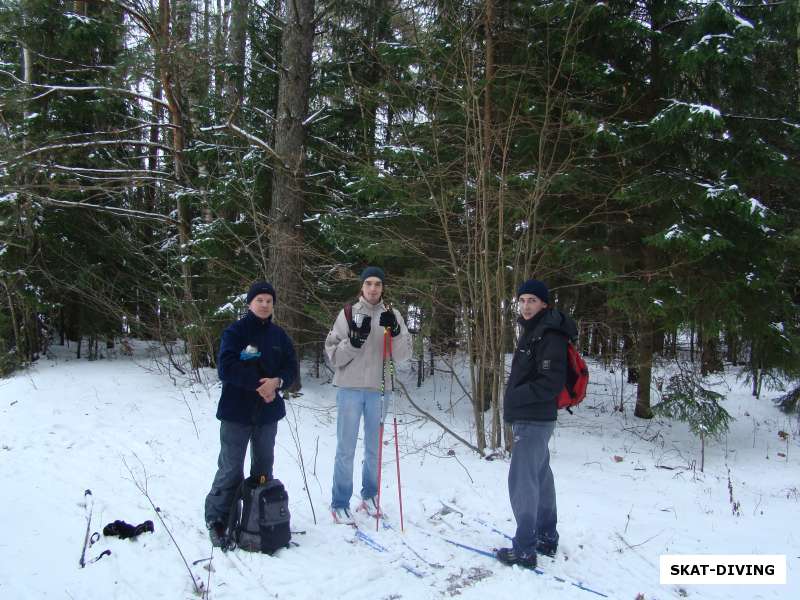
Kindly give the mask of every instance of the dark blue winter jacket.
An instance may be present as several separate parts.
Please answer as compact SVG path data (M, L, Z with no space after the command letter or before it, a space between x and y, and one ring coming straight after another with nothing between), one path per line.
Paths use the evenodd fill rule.
M519 319L522 330L512 362L511 370L505 392L503 412L505 422L510 423L517 421L555 421L557 417L557 399L566 382L567 359L567 342L577 336L577 328L572 318L555 309L547 308L529 320Z
M231 325L223 332L218 361L218 374L223 385L216 416L220 419L245 424L264 424L278 421L286 415L284 401L279 391L272 402L266 404L256 391L261 378L280 377L283 381L281 390L285 390L293 383L298 367L293 343L284 330L272 322L272 318L263 321L249 310L246 315ZM242 360L239 355L248 345L257 349L261 356L251 360Z

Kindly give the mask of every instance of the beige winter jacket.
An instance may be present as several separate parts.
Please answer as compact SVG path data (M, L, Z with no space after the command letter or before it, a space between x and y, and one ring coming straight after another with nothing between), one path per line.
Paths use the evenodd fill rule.
M384 330L379 324L380 314L386 310L382 301L373 306L362 297L352 307L353 319L360 324L357 315L361 314L371 316L371 333L361 348L354 348L349 341L349 329L343 309L339 312L332 329L327 336L325 343L326 354L335 370L333 382L335 386L341 387L379 390L382 378ZM401 328L401 333L392 339L392 355L395 365L411 357L411 336L398 309L392 309ZM387 392L389 384L387 371Z

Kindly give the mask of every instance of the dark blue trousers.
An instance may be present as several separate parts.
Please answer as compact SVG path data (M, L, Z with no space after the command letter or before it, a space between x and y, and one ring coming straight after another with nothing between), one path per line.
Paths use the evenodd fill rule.
M218 459L218 469L214 478L211 489L205 500L205 518L207 523L217 521L226 522L235 493L243 478L244 463L248 444L252 443L250 471L251 476L265 475L269 478L273 477L274 448L277 431L277 422L260 425L246 425L224 420L220 422L220 453Z
M517 421L512 424L513 438L512 458L508 478L508 482L511 506L517 523L516 533L513 539L513 546L516 553L521 554L535 553L537 540L554 543L558 542L556 498L553 475L550 466L550 457L548 443L556 425L556 421Z

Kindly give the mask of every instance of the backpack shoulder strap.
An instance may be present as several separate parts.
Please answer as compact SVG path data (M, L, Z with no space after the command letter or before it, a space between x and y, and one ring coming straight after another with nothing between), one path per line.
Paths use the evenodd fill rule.
M352 318L353 313L352 312L353 304L348 303L343 306L343 310L347 325L349 330L352 330L353 321Z
M243 495L243 491L246 484L246 480L243 480L237 488L229 511L228 522L226 523L225 536L227 538L225 550L234 548L236 540L234 532L238 528L241 516L240 512L241 508L240 505Z
M564 332L557 329L547 328L540 331L534 333L538 334L531 337L528 347L532 349L535 344L542 340L545 335L550 332L554 332L561 335L565 337L569 345L571 341L568 335Z

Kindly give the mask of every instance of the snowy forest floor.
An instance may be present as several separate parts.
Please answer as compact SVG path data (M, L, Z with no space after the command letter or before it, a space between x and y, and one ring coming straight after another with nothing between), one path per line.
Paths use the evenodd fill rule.
M458 596L462 598L599 598L578 583L613 598L776 598L799 598L800 439L797 415L785 416L770 401L774 391L756 401L731 368L714 388L727 396L723 404L734 419L725 439L706 443L705 471L700 471L700 443L683 424L660 420L644 421L631 417L635 386L621 386L620 375L590 363L592 378L587 399L572 415L561 413L551 449L558 501L561 542L556 559L540 558L541 574L513 567L448 543L444 538L487 550L507 544L514 527L506 486L508 459L483 460L416 412L399 392L396 401L402 474L405 533L400 533L393 434L387 426L382 497L392 528L374 532L374 522L361 520L362 528L386 550L380 552L356 537L354 529L333 524L328 511L336 436L335 390L326 375L316 380L304 364L302 394L288 402L288 417L279 424L275 471L289 492L295 545L272 556L242 552L212 553L203 522L203 502L215 470L219 443L215 411L220 388L214 372L205 371L206 384L192 383L171 373L159 351L137 342L133 356L117 356L93 362L75 359L72 349L56 347L31 368L0 381L0 523L0 598L62 598L80 600L119 598L197 598L186 566L159 517L164 521L209 599L274 598L422 599ZM668 554L786 554L788 584L769 586L659 585L659 555ZM470 403L451 376L439 371L416 389L416 373L401 369L398 376L418 403L465 438L473 440ZM118 518L136 524L150 518L156 528L133 541L101 536L86 552L89 560L109 548L111 554L82 568L78 565L86 529L85 489L93 493L92 533ZM298 448L302 450L316 522L303 484ZM360 489L360 442L356 457L354 489ZM140 489L144 488L159 511L158 516ZM613 410L624 397L627 411Z

